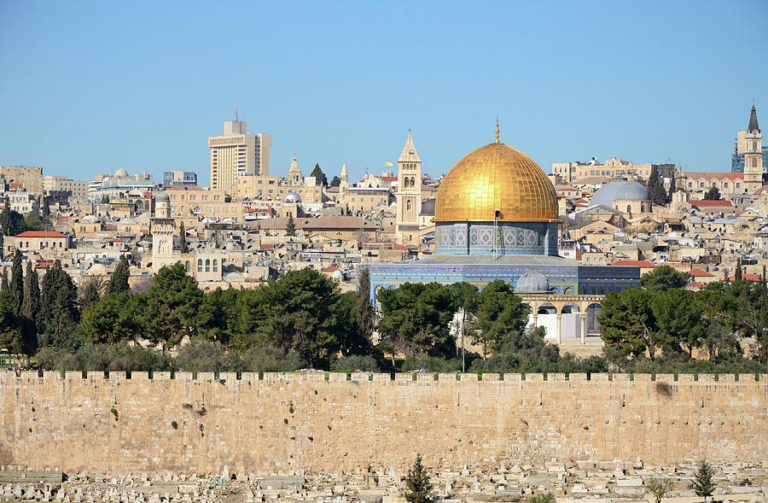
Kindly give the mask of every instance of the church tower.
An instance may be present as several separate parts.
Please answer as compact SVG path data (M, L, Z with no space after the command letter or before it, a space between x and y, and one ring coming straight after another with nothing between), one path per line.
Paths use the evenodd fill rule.
M173 253L173 242L175 234L175 221L171 217L170 200L168 194L164 192L159 192L155 197L155 207L154 216L151 220L152 248L152 263L153 273L157 273L163 266L169 266L174 264Z
M297 161L297 157L294 156L291 163L288 174L290 183L293 186L298 186L302 185L302 181L303 177Z
M762 134L758 124L755 105L753 103L749 123L744 138L746 143L744 153L744 184L747 192L752 193L762 186L762 180L764 171L762 161Z
M345 188L343 189L349 188L348 173L346 165L346 163L344 163L341 170L340 177L340 188Z
M422 197L421 190L422 183L421 172L421 160L415 146L409 128L408 137L398 160L398 183L396 197L397 210L396 231L397 239L401 244L418 246L420 241L419 228L419 216L421 212Z

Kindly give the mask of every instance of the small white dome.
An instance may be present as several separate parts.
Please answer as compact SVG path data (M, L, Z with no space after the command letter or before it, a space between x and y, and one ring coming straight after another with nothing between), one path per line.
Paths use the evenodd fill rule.
M332 273L332 278L339 281L343 280L343 275L342 271L337 269L337 270Z
M118 177L124 177L129 176L127 171L125 169L121 168L120 168L115 171L114 175Z
M530 294L547 293L549 290L549 286L547 278L543 274L535 272L528 271L519 278L515 287L515 293L526 293Z
M168 202L170 201L169 197L167 193L163 191L160 191L155 194L155 202Z
M285 204L286 203L300 203L301 199L299 195L295 192L292 191L287 193L284 199Z

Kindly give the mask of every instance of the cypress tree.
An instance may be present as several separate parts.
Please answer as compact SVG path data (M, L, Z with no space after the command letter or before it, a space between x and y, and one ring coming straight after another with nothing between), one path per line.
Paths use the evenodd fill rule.
M64 346L71 341L74 336L74 329L79 317L76 286L67 272L63 270L60 261L56 260L43 277L40 296L41 300L39 323L44 338L43 342L59 347Z
M14 254L12 267L11 270L11 280L9 290L14 301L15 313L17 317L21 315L24 292L24 282L22 260L22 256L21 251L17 249Z
M8 276L6 268L3 268L2 275L2 279L0 285L0 291L4 292L8 292L10 287L9 282Z
M657 167L653 166L647 184L647 188L650 199L657 205L665 205L667 202L667 194L663 186L663 180L659 175Z
M32 268L32 264L27 262L26 273L24 279L24 294L21 314L30 320L36 320L40 307L40 295L39 278L36 270Z
M129 268L129 264L126 256L122 255L118 264L107 286L106 293L107 294L119 292L130 292L129 279L130 273Z
M179 245L181 253L188 253L189 249L187 244L185 227L183 222L181 222L179 230Z
M742 269L741 262L740 258L737 258L737 259L734 277L734 281L741 281L742 279Z
M28 355L34 353L37 348L37 318L39 314L40 306L40 297L39 278L36 270L32 268L32 264L28 262L24 279L24 294L21 313L22 323L22 332L24 352Z
M286 236L294 236L295 234L295 223L293 218L290 214L286 225Z

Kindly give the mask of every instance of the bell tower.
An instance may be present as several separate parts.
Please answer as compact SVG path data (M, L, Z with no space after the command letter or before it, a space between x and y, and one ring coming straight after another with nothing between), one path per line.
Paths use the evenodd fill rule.
M748 126L744 136L745 143L744 156L744 184L747 192L751 193L758 189L762 186L762 182L764 170L762 160L762 134L758 124L755 105L753 103Z
M397 212L396 231L397 239L401 244L418 246L420 241L419 228L419 216L421 212L422 197L421 190L422 183L421 172L421 160L415 146L409 129L407 139L398 161L398 183L396 196Z

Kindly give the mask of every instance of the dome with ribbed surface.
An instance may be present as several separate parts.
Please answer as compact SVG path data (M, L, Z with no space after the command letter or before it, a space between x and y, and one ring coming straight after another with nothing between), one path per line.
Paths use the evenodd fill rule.
M542 169L528 156L516 149L505 144L497 142L479 148L465 156L453 166L440 185L435 204L435 222L494 222L556 222L558 218L557 197L553 186Z

